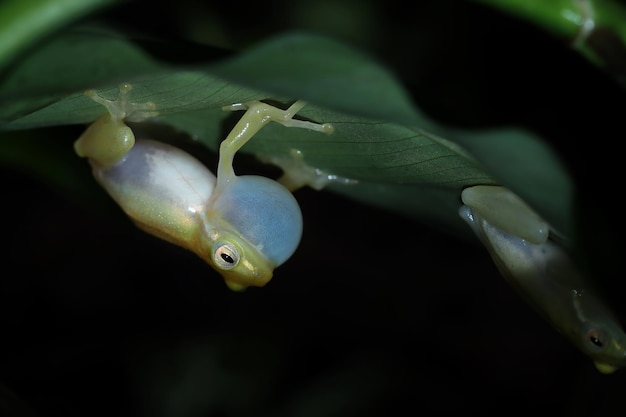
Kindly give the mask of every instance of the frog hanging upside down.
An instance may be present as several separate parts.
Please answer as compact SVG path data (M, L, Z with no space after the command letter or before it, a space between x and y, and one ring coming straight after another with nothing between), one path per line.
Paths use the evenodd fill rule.
M124 121L139 122L158 115L154 103L130 103L127 96L132 88L130 84L121 84L117 100L106 100L91 89L84 94L107 108L108 112L93 122L75 143L75 150L79 156L88 158L97 180L139 228L149 233L190 250L202 258L221 274L229 288L238 291L250 286L264 286L272 277L274 269L290 258L299 244L302 233L302 215L297 202L289 190L279 183L269 178L251 175L236 176L232 165L234 154L265 125L272 121L287 127L303 128L327 134L334 132L332 125L292 119L305 103L299 100L285 110L258 101L228 105L224 110L245 110L245 113L220 146L217 177L193 156L168 144L146 139L138 139Z

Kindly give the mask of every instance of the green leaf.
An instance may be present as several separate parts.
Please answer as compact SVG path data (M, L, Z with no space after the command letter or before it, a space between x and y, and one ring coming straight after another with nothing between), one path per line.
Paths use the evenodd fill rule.
M290 34L271 39L235 56L215 60L224 53L207 46L201 55L208 57L206 61L178 66L166 60L168 44L164 44L160 54L148 53L144 43L101 32L85 30L69 32L50 41L20 62L13 73L0 82L0 128L13 130L68 124L87 124L103 113L105 108L81 94L85 88L108 84L98 93L111 99L117 95L117 81L132 81L131 100L135 102L153 101L160 115L149 123L137 124L136 129L148 128L157 122L184 132L216 152L234 116L220 108L231 103L267 98L284 103L297 98L311 102L299 113L299 117L335 125L335 133L329 136L300 129L289 129L272 124L263 129L242 151L258 155L287 156L292 148L300 150L310 166L359 181L356 186L333 186L333 191L463 234L469 234L456 213L462 188L477 184L505 184L527 198L534 207L565 234L571 233L571 182L555 159L546 156L541 165L546 172L534 174L526 168L535 165L537 148L542 146L539 139L523 132L472 134L461 131L448 132L423 115L404 93L404 89L389 72L373 60L341 43L316 35ZM43 74L51 70L61 75L58 82L50 82ZM515 156L515 163L492 162L506 160L506 151ZM69 56L82 56L81 61L69 60Z
M410 125L419 120L422 128L431 126L415 107L401 85L386 69L369 57L343 44L325 37L306 34L291 34L270 39L235 57L212 67L211 72L231 81L289 97L293 97L294 92L298 92L298 97L336 110Z

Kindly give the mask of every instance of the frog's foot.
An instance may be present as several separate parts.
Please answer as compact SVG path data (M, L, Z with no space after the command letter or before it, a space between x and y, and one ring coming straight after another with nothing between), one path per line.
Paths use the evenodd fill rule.
M221 107L225 111L233 111L246 110L251 112L255 112L261 115L263 124L269 121L273 121L288 127L302 128L316 131L327 134L332 134L335 128L329 123L321 124L309 121L293 119L297 112L301 110L307 103L299 99L287 109L283 110L265 103L258 101L253 101L242 103L238 103Z
M462 202L476 212L490 224L501 230L535 244L543 244L549 239L550 225L543 219L524 201L510 190L502 186L486 185L477 185L463 189L461 196Z
M304 186L308 186L316 190L320 190L330 184L354 185L359 181L333 174L318 168L313 167L305 163L303 153L295 149L291 149L289 156L276 156L260 155L256 157L263 162L274 164L282 169L284 173L277 181L291 191L294 191Z
M85 91L84 95L90 98L94 101L104 106L110 114L112 119L123 120L134 122L140 122L157 116L156 105L152 102L137 103L129 102L127 95L132 89L132 85L128 83L119 84L119 92L116 100L109 100L102 97L94 90L89 90Z

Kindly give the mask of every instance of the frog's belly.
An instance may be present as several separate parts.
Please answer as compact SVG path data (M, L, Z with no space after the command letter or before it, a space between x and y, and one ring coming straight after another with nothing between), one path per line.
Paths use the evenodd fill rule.
M122 162L107 170L94 168L94 176L120 206L139 226L160 237L178 244L188 243L198 228L199 217L198 213L204 210L214 190L216 179L212 172L196 159L187 153L164 143L147 140L138 140Z

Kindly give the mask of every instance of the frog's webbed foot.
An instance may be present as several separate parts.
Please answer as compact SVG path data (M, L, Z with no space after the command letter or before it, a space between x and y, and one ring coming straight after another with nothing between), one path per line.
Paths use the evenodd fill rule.
M84 95L90 98L97 103L103 105L113 119L124 120L131 122L140 122L158 116L155 103L151 102L137 103L130 102L127 95L132 89L132 85L128 83L119 84L119 92L116 100L109 100L102 97L94 90L88 90L84 92Z
M222 111L233 111L248 110L256 112L261 115L261 125L269 121L273 121L288 127L303 128L331 135L334 131L334 127L329 123L321 124L303 120L292 119L307 103L299 99L291 105L288 109L284 110L259 101L254 101L242 103L238 103L222 107Z
M263 162L274 164L283 170L283 174L277 181L291 191L294 191L304 186L308 186L316 190L320 190L330 184L354 185L359 181L330 173L321 169L310 166L304 160L304 154L299 150L293 148L288 156L280 156L258 155L257 158Z

